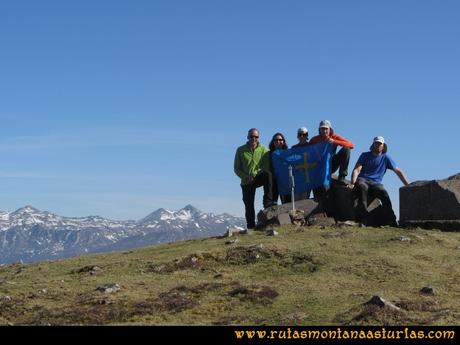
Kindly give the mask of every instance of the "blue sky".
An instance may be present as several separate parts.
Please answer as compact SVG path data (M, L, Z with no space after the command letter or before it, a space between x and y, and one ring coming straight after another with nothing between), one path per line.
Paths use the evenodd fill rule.
M246 1L169 1L49 1L1 1L0 8L0 152L0 210L11 211L28 204L41 209L69 216L99 215L115 219L139 219L159 207L178 209L190 203L207 212L244 215L239 180L233 173L233 160L236 147L244 143L248 128L259 127L264 145L277 130L287 135L289 145L295 144L296 128L307 126L313 136L321 119L331 119L335 132L355 143L350 164L350 172L361 152L367 150L374 135L382 135L388 140L389 152L411 181L445 178L459 172L456 138L460 124L460 2L452 0L434 1L339 1ZM384 179L397 211L400 180L390 170Z

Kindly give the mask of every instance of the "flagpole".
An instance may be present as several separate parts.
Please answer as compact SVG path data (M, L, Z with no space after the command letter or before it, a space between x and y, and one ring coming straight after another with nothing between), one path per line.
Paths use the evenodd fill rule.
M294 180L293 171L292 165L289 165L289 179L291 190L291 197L292 207L292 211L295 212L295 208L294 193L295 184Z

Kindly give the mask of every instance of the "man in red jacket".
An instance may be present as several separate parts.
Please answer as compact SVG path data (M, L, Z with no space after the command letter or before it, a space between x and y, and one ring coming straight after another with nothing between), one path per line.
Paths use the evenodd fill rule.
M311 139L309 143L310 145L321 142L329 141L333 146L333 153L331 165L331 175L339 168L339 182L345 184L344 180L348 173L348 168L350 157L350 150L354 148L354 144L353 143L337 134L334 133L333 129L329 120L322 120L319 125L319 135L315 136ZM337 146L343 147L337 152Z

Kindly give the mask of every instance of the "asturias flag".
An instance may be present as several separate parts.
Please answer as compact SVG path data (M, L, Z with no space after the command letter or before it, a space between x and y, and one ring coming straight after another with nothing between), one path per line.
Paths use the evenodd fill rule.
M323 185L329 185L330 179L330 167L332 150L332 146L328 141L302 147L298 147L285 150L277 150L271 153L272 162L277 182L279 194L283 195L291 193L289 179L289 167L291 164L295 183L295 193L299 194L303 192L308 191Z

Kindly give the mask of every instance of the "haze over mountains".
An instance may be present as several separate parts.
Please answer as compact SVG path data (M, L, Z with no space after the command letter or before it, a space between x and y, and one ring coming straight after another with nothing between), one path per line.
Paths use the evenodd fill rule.
M172 211L161 208L155 211L138 221L131 220L123 221L110 220L99 216L75 217L64 217L46 211L42 211L28 205L13 212L0 212L0 263L10 263L18 261L28 262L42 260L63 258L88 253L105 252L117 250L122 250L168 242L221 235L230 227L244 227L244 219L226 214L215 215L211 213L203 213L190 204L177 211Z

